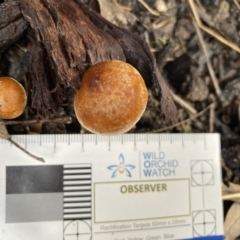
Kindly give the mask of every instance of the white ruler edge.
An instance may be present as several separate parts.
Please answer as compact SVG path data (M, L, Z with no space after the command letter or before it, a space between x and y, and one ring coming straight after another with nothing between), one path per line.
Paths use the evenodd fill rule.
M220 140L220 134L216 133L168 133L160 134L152 133L154 134L148 133L136 133L134 134L126 134L113 136L109 136L90 134L56 134L30 135L32 134L26 135L12 135L11 138L17 142L21 144L26 142L31 143L49 143L58 142L63 143L80 142L78 143L85 142L95 142L96 144L99 142L131 142L137 141L138 142L144 142L148 143L154 141L154 142L159 141L167 141L172 143L181 141L198 142L200 141L207 145L207 140L209 136L219 136ZM9 143L10 142L4 139L0 139L0 143L3 144Z

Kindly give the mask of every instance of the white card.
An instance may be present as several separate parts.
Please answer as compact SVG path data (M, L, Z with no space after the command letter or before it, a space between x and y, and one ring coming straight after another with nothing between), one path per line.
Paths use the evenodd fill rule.
M223 217L221 192L220 138L218 134L128 134L110 137L87 134L85 135L38 135L14 136L13 139L32 153L45 159L45 163L38 162L5 140L0 140L0 240L90 240L152 240L175 239L192 239L223 240Z

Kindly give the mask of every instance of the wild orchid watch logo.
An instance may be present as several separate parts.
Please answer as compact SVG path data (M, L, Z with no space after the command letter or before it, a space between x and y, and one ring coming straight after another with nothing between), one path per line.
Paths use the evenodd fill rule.
M119 159L119 164L117 165L111 165L107 167L109 170L113 171L112 175L110 176L113 178L120 174L123 174L129 177L132 177L131 170L135 169L136 167L134 165L130 164L125 164L125 159L123 154L121 153L119 156L118 161Z

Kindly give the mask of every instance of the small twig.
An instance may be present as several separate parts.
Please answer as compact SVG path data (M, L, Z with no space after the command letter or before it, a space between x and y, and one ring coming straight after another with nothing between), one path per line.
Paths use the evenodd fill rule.
M186 101L181 98L178 95L174 94L171 90L170 92L174 101L182 107L188 111L192 114L197 114L196 108L195 110L187 101Z
M206 12L206 11L202 4L200 0L196 0L196 2L201 11Z
M200 29L196 23L194 19L193 18L193 23L195 27L200 43L206 60L207 65L209 72L210 75L212 80L215 91L218 96L221 94L221 89L220 89L218 81L215 75L214 69L213 68L209 57L207 48L203 38L202 33Z
M204 22L208 24L208 26L213 27L215 27L215 25L213 21L211 15L210 17L204 8L204 10L199 6L196 4L194 6L198 14L200 19L204 21Z
M212 133L214 132L214 128L215 116L215 109L216 105L215 102L215 98L213 94L211 94L209 98L210 98L213 103L210 108L209 121L209 132Z
M8 138L7 141L8 141L15 146L28 155L33 158L39 161L44 162L45 162L44 158L39 157L31 153L24 148L22 147L16 142L12 139L10 138Z
M240 53L240 48L235 44L229 41L217 33L215 32L211 29L203 25L195 8L194 1L192 0L188 0L189 4L191 8L195 19L199 27L206 32L217 39L219 41L228 46L236 51Z
M22 147L15 141L12 139L10 135L9 135L3 120L0 117L0 138L5 139L7 141L8 141L15 146L28 155L33 158L39 161L44 162L45 162L43 158L36 156L31 153Z
M50 122L53 123L61 123L70 124L72 122L72 118L70 117L63 116L65 117L59 117L51 119L35 119L19 121L13 120L4 121L0 121L0 125L11 125L20 124L25 125L32 124L41 123L41 124Z
M183 119L183 114L184 110L183 109L179 109L179 118L181 122L185 119ZM186 124L182 123L182 127L184 132L186 132L187 128L186 129Z
M231 194L227 194L222 196L222 200L228 200L239 199L240 201L240 193L235 193Z
M13 44L16 46L25 53L28 52L27 48L23 47L16 43Z
M155 30L163 27L168 25L172 23L175 23L176 22L176 18L174 17L169 17L159 22L155 21L152 25L152 28Z
M117 0L113 0L114 4L118 7L125 11L129 11L128 12L132 11L132 8L130 7L125 6L118 3Z
M209 123L209 132L212 133L214 132L214 126L215 112L215 104L212 104L212 106L210 108Z
M183 54L184 53L188 52L187 51L187 50L184 43L182 38L180 34L176 34L178 35L178 37Z
M220 84L222 80L225 73L225 69L224 64L223 56L221 53L219 56L219 62L218 66L219 72L219 82Z
M182 121L170 126L155 130L150 132L151 133L157 133L166 131L171 129L182 125L182 124L195 119L199 117L204 113L209 110L213 103L212 103L204 109L198 113Z
M161 14L159 12L153 9L143 0L138 0L138 2L139 2L153 15L158 16Z
M150 32L146 31L144 33L145 40L147 43L149 47L151 52L157 52L161 49L158 47L154 48L150 45L152 45L149 38L149 33Z
M239 11L240 11L240 5L237 0L233 0Z

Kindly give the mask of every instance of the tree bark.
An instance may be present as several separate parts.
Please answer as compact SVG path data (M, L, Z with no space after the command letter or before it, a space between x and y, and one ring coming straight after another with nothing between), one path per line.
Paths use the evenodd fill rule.
M4 52L8 47L22 36L24 32L27 28L29 24L28 23L23 17L19 7L19 2L17 1L9 1L2 3L0 6L0 53Z

